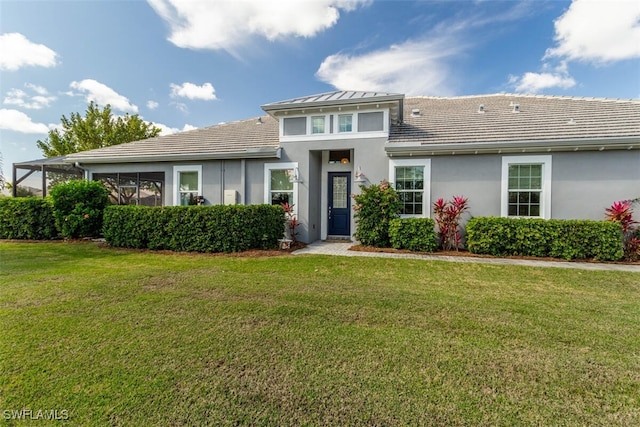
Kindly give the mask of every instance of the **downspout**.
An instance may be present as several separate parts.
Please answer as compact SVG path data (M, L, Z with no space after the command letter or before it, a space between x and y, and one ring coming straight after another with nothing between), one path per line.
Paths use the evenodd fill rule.
M42 197L45 198L46 196L46 167L43 163L41 167L42 179Z
M17 169L15 165L16 164L13 164L12 171L12 197L17 197Z
M241 198L241 204L246 205L246 196L245 198L246 192L246 161L245 159L241 159L240 171L241 177L241 186L240 186L242 193L240 196Z
M221 195L220 193L221 199L220 197L221 204L224 204L224 200L225 180L225 160L221 160Z
M73 166L82 171L83 171L84 178L85 180L89 180L90 179L89 172L87 169L82 166L81 165L79 162L75 162Z

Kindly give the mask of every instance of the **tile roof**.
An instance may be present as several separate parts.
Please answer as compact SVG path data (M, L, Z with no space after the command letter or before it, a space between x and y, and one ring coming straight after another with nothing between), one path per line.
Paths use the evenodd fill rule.
M640 100L626 100L502 94L442 98L434 97L410 97L404 99L403 122L391 127L386 150L402 152L403 147L421 147L430 150L468 143L493 144L503 146L518 144L548 145L562 144L566 141L582 141L595 140L600 144L619 139L632 138L633 144L640 143ZM279 126L277 120L268 114L260 117L203 128L69 155L64 161L86 163L111 163L192 160L235 158L279 158ZM390 96L387 100L397 101L402 99L402 95L371 92L353 92L342 91L304 97L270 104L275 112L282 105L294 105L298 108L318 102L360 102L364 99L385 99L380 97ZM518 112L514 112L514 105L518 105ZM483 112L478 111L482 104Z
M279 147L278 133L280 128L276 119L266 115L259 117L202 128L88 151L71 154L65 159L70 162L92 163L185 160L198 159L245 158L276 157L276 151Z
M397 143L414 143L423 145L480 142L496 143L522 141L544 141L603 138L640 137L640 100L624 100L525 95L497 94L493 95L442 98L432 97L416 97L406 98L404 104L404 122L391 128L388 146ZM518 112L514 112L514 105L518 105ZM478 112L482 104L484 112ZM414 114L413 110L419 110L419 114Z

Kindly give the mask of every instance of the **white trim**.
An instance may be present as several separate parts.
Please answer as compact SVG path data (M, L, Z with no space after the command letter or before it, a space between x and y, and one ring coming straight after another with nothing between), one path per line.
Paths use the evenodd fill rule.
M180 166L174 166L173 169L173 206L180 206L180 195L179 176L180 172L198 172L198 194L202 196L203 188L202 165L182 165Z
M271 180L271 170L293 169L298 168L298 162L284 162L280 163L264 163L264 204L271 204L271 190L270 186ZM297 214L299 208L298 201L298 190L299 182L293 182L293 212ZM304 178L299 170L298 172L300 179L304 180Z
M431 218L431 193L430 189L431 185L431 158L415 158L413 159L389 159L389 182L395 185L395 167L424 167L423 200L423 215L402 215L402 217L424 217Z
M552 155L534 155L530 156L502 156L502 162L501 185L501 217L508 217L508 181L509 165L516 164L538 164L542 165L542 188L540 218L547 219L551 219L551 197L552 159Z
M278 116L280 141L284 142L322 140L365 138L382 137L388 137L389 133L389 108L383 108L375 109L369 108L365 109L355 108L323 113L317 112L306 114L297 114ZM358 118L360 113L372 113L375 112L383 112L383 129L380 131L358 131ZM306 133L301 135L284 135L284 119L295 118L301 118L306 117ZM312 134L312 117L317 117L320 116L325 116L325 133ZM352 131L348 132L339 132L339 115L352 115ZM329 126L333 121L333 129Z

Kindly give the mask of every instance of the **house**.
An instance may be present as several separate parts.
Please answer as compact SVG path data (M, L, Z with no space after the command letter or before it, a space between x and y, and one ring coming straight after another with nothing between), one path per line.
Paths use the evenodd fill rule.
M430 216L432 203L440 197L467 196L472 216L508 216L574 219L603 219L604 209L614 201L640 196L640 101L503 94L455 97L411 97L390 93L337 91L262 105L265 116L68 155L65 161L84 169L88 178L108 182L119 202L148 204L181 205L192 203L201 195L205 204L247 204L287 202L294 205L300 222L299 239L306 242L329 238L350 238L355 230L351 194L359 192L359 186L390 180L401 195L404 216Z

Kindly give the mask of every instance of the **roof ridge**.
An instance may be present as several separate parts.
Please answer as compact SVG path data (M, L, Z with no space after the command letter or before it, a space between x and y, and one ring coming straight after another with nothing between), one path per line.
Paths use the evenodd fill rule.
M412 96L406 97L407 100L414 99L425 99L446 100L469 99L476 98L499 97L510 97L542 99L578 100L583 101L610 102L621 102L640 103L640 99L632 98L617 98L595 97L587 97L571 96L557 95L535 94L522 94L501 92L500 93L468 95L450 96Z

